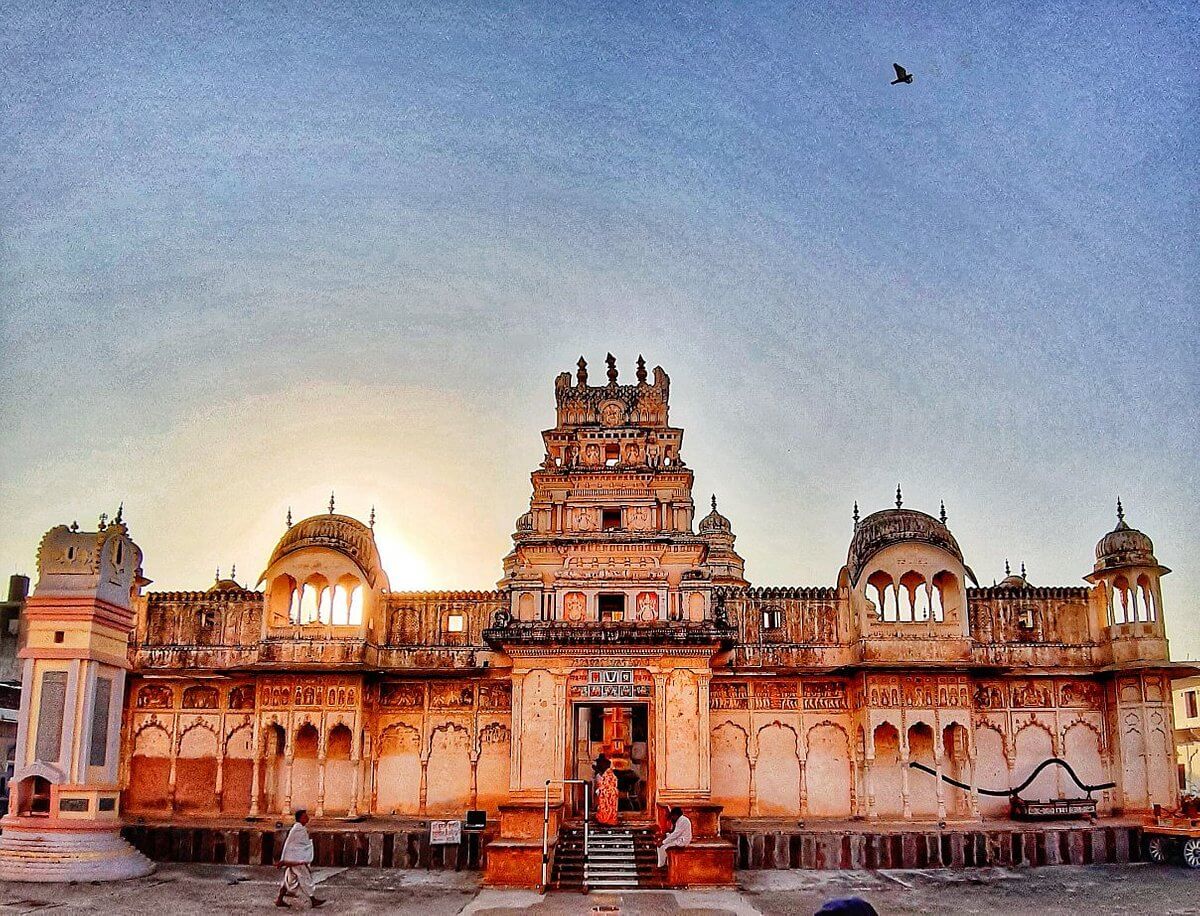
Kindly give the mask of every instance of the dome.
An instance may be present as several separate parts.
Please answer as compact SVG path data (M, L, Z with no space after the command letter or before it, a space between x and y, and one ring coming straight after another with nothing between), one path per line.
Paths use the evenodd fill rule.
M864 518L857 524L848 552L847 567L852 585L857 583L859 577L872 557L893 544L914 541L925 543L945 551L962 563L963 557L960 547L944 522L922 512L898 507L876 512ZM974 582L974 574L964 564L964 570Z
M224 579L219 579L211 586L206 591L206 593L221 592L242 591L244 587L232 579L226 578Z
M698 531L700 535L732 534L732 527L730 521L717 510L716 498L714 493L711 502L711 511L699 522Z
M371 528L354 518L330 512L305 519L291 526L275 547L267 566L268 570L286 556L307 548L322 547L339 552L351 559L360 569L369 585L374 588L382 572L380 557Z
M1144 533L1131 527L1125 522L1123 507L1118 499L1117 509L1118 519L1116 527L1099 540L1096 546L1096 570L1130 566L1146 566L1157 567L1158 563L1154 556L1152 539Z

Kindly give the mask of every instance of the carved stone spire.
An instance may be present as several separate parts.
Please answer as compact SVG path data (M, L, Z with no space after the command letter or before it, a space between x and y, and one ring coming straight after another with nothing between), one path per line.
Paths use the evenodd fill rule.
M637 361L636 377L639 384L645 384L647 380L647 373L644 358L639 354Z
M121 524L123 520L123 500L119 505L119 508L113 521L117 524Z
M946 511L944 501L943 499L940 503L940 513L939 517L942 524L945 525L948 517Z
M584 357L581 355L577 364L577 383L579 387L586 387L588 379L587 363Z
M897 509L902 508L903 502L901 488L900 484L897 485L895 503Z
M331 492L328 509L329 514L334 514L335 510L335 497L332 491Z
M607 374L609 385L617 385L618 371L616 365L616 360L612 353L606 354Z

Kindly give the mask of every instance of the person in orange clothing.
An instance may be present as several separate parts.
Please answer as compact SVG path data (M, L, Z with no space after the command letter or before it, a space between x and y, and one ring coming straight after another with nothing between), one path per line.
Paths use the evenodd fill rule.
M596 776L594 783L596 800L596 820L599 825L614 826L618 823L618 810L619 796L618 781L610 760L602 753L594 765Z

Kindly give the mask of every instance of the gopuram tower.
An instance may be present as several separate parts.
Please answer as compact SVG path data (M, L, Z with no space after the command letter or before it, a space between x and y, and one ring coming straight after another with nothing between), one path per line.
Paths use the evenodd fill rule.
M488 880L501 884L534 884L544 833L552 843L560 823L581 817L580 792L600 754L611 760L621 788L621 810L630 822L660 820L667 807L679 805L690 813L699 839L676 862L680 884L725 883L732 875L732 848L718 836L720 806L711 804L709 690L714 656L731 649L734 632L725 616L723 590L746 585L730 524L714 507L693 532L692 473L681 456L683 431L668 424L669 378L660 366L650 376L639 356L635 384L619 384L615 358L608 354L606 384L591 385L583 357L573 382L568 372L556 377L556 427L543 432L545 458L533 475L530 510L518 519L501 586L510 602L483 637L511 661L513 728L523 737L512 745L509 804L502 806L501 837L488 847Z
M38 550L38 583L26 606L27 640L19 655L23 661L22 694L10 810L0 823L0 879L24 881L100 881L141 877L155 870L153 864L119 837L119 747L129 636L134 624L131 599L148 581L141 576L141 551L130 538L119 511L111 524L102 515L98 531L80 532L77 525L55 527L45 534Z

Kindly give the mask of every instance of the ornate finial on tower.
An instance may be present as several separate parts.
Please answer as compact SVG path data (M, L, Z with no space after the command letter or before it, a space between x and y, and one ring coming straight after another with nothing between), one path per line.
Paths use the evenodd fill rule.
M233 564L231 568L230 579L236 581L236 564Z
M1026 579L1026 566L1023 560L1020 567L1020 575L1022 579Z
M369 528L373 529L375 525L375 507L372 505L370 512L369 519Z
M289 505L287 510L286 519L286 526L289 530L292 526L293 522L291 510Z
M939 517L942 524L945 525L948 517L946 511L944 501L943 499L940 503L940 513Z
M714 492L711 496L711 508L713 512L717 511L717 501Z
M645 384L647 380L647 373L644 359L640 353L637 360L636 378L639 384Z
M123 500L119 505L119 507L113 522L121 524L123 520Z
M101 513L99 517L99 530L104 531L107 526L108 517L107 513Z
M584 357L581 355L577 364L578 368L577 373L577 383L579 387L586 387L588 379L587 363Z
M854 500L852 516L855 529L859 526L860 520L860 511L856 500Z
M218 565L215 569L214 579L214 583L219 583L220 579L220 569Z
M608 380L610 385L617 385L618 371L616 367L616 358L610 353L606 354L607 374Z
M74 532L78 531L79 527L77 520L75 520L70 527L70 531Z
M901 488L900 484L897 485L895 503L897 509L902 508L903 502Z
M1124 512L1122 502L1119 496L1117 499L1116 507L1118 520L1118 524L1123 524L1125 520L1124 519Z
M335 508L335 500L334 493L331 491L328 510L329 514L334 514Z
M1011 570L1009 561L1006 557L1005 564L1005 573L1006 577L1011 576Z

